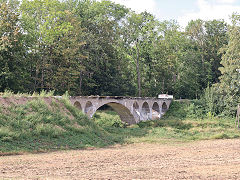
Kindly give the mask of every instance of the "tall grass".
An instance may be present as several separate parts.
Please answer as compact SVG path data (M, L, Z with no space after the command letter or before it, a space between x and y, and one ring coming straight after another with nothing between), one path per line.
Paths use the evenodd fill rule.
M50 91L42 90L40 93L34 92L32 94L28 93L19 93L21 92L15 93L9 90L6 90L2 93L0 93L0 97L5 97L3 98L10 97L50 97L54 96L55 91Z
M4 108L0 108L0 152L38 151L46 151L56 149L72 149L88 147L101 147L115 143L117 140L113 138L110 134L97 125L91 120L89 119L70 103L66 97L59 100L52 98L52 103L46 103L43 98L39 97L28 101L26 104L18 105L14 104Z

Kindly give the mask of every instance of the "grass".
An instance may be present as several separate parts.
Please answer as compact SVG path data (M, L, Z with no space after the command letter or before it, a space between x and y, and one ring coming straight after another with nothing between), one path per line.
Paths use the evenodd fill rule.
M24 104L20 105L13 104L6 107L0 107L0 153L14 153L30 151L31 152L39 152L60 149L76 149L90 147L104 147L116 143L122 143L117 140L105 130L98 126L91 120L81 113L78 109L71 105L67 98L64 98L60 100L54 100L48 103L41 96L28 101ZM5 101L8 101L7 96Z
M105 130L109 132L115 136L121 136L125 141L129 143L144 142L172 142L179 141L183 142L197 140L221 139L240 138L240 131L234 127L234 119L228 118L222 119L224 118L200 119L196 119L190 118L180 119L169 116L159 120L142 122L136 125L131 126L127 128L117 128L112 126L106 125L107 116L108 112L97 112L98 120L96 121L101 122L104 118L105 122L102 126ZM109 119L111 123L112 119L110 114ZM118 117L116 114L114 118Z
M182 142L198 140L221 139L240 138L240 131L235 128L235 119L229 118L210 117L206 114L204 116L203 110L199 108L197 102L193 101L194 102L188 101L183 103L177 102L173 102L168 112L164 116L163 118L158 120L141 122L136 125L126 128L122 125L114 128L114 122L118 122L116 123L119 124L120 119L115 112L101 111L97 112L95 116L95 122L104 129L108 132L112 133L117 132L117 134L113 134L120 136L122 135L126 142L171 142L180 141Z
M17 104L11 103L7 106L0 107L0 155L27 152L45 152L57 150L76 149L91 147L103 147L118 144L130 143L149 142L167 143L176 142L189 142L198 140L217 139L240 138L240 131L234 127L234 119L228 118L221 118L213 117L209 118L201 116L195 117L188 113L198 111L189 104L174 103L163 119L152 121L140 122L139 124L128 126L122 122L116 112L107 110L97 112L91 120L87 118L84 114L72 105L66 96L60 99L51 98L51 101L47 101L46 97L52 96L44 92L40 95L36 95L24 104ZM17 96L10 96L9 91L4 98L5 102L9 101Z
M5 90L2 94L0 91L0 97L6 98L9 97L16 97L14 98L23 97L50 97L54 96L54 91L49 91L43 90L39 93L33 92L32 94L28 93L15 93L9 90Z

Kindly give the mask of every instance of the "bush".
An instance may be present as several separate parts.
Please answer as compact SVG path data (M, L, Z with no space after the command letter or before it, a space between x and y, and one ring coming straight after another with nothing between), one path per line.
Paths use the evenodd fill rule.
M187 104L188 106L189 101L183 102L176 101L172 101L172 102L169 109L166 113L163 118L167 118L172 117L180 119L184 119L185 118L187 114L186 109Z
M194 118L201 119L205 117L206 117L206 113L205 112L201 101L199 100L195 100L191 101L191 102L188 106L187 105L185 110L186 112L186 117L190 118Z
M96 123L98 125L101 127L106 128L104 127L109 127L124 128L128 125L127 124L121 121L120 117L118 116L116 112L112 111L99 111L94 114L93 119Z
M163 119L171 118L174 119L182 120L186 118L202 118L206 116L206 114L203 107L202 102L199 100L187 100L183 101L173 101L171 104L169 109L163 117Z

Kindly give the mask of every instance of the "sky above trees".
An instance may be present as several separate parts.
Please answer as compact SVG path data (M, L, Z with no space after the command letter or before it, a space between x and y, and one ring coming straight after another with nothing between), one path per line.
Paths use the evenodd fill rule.
M160 20L168 20L173 19L177 20L182 27L186 27L186 26L190 20L202 19L204 20L223 19L230 24L230 16L235 12L240 12L240 0L113 0L114 2L125 5L125 6L130 8L139 13L145 10L153 14Z

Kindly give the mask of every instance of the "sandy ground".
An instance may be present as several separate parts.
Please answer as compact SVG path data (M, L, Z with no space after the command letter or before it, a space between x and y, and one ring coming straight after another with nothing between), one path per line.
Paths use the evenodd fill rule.
M66 151L38 154L33 154L10 156L4 156L0 157L0 179L240 179L240 138L233 140L224 140L204 141L191 143L159 144L136 144L99 149Z

